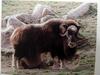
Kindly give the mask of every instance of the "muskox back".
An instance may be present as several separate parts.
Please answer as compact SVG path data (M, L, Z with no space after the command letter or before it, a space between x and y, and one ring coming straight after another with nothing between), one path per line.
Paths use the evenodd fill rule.
M62 42L59 36L52 32L51 29L46 26L44 27L45 26L39 27L42 25L38 26L33 25L30 25L26 26L20 27L16 29L15 30L12 35L11 37L11 41L14 47L15 51L15 56L17 56L19 58L25 57L29 58L31 57L33 58L37 55L35 54L39 54L39 53L47 51L52 50L52 48L56 48L54 46L56 41L57 42L58 42L60 41L60 43L62 43ZM56 44L60 45L58 43Z

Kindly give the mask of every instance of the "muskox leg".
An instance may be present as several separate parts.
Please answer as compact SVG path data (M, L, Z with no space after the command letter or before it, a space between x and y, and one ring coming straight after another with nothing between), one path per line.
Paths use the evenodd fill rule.
M14 62L16 70L17 69L19 69L19 61L17 57L14 57Z
M18 58L14 58L17 59L15 61L17 70L18 69L21 68L19 66L19 62L20 62Z
M12 68L14 69L15 67L15 69L19 68L19 61L17 57L16 58L13 52L12 57Z
M60 62L60 69L63 69L63 63L61 59Z
M12 55L12 67L14 70L15 64L14 53Z
M62 69L63 67L62 59L61 61L57 56L55 57L54 58L54 63L52 69Z

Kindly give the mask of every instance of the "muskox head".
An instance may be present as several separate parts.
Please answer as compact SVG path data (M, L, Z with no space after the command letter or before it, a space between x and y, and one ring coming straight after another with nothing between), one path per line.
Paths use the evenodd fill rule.
M77 41L76 43L77 39L77 35L79 31L80 27L78 23L79 22L77 22L74 20L70 20L56 19L51 19L51 21L50 19L48 23L47 21L47 25L51 26L47 28L49 29L46 30L53 31L53 34L54 32L56 36L57 35L63 38L67 39L67 43L70 48L72 48L76 47L77 43L76 45Z
M77 44L77 37L80 27L81 26L79 26L75 23L71 24L70 22L69 24L61 25L61 27L63 31L64 32L60 34L61 36L67 38L67 42L69 47L72 48L76 47L77 46L76 42ZM73 22L73 21L72 20L72 22Z

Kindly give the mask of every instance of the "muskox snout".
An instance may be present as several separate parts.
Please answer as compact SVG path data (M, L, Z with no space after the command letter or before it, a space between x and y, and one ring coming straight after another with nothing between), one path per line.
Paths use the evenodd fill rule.
M77 44L74 42L69 42L68 45L71 49L72 48L76 47Z
M68 39L68 46L71 48L73 48L77 46L76 37L74 36L69 36Z

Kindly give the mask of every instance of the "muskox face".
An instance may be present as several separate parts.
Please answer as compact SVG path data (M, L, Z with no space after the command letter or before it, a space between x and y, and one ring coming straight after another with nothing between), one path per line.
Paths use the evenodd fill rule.
M66 36L68 39L68 45L71 49L72 48L76 46L76 42L77 36L79 29L77 26L72 25L68 27L66 34L68 36Z
M61 25L60 27L62 30L60 34L61 36L66 38L67 40L68 45L71 49L72 48L76 47L77 43L76 45L77 41L76 43L77 39L77 35L79 31L80 28L81 27L73 24L69 25L63 24L65 25Z

